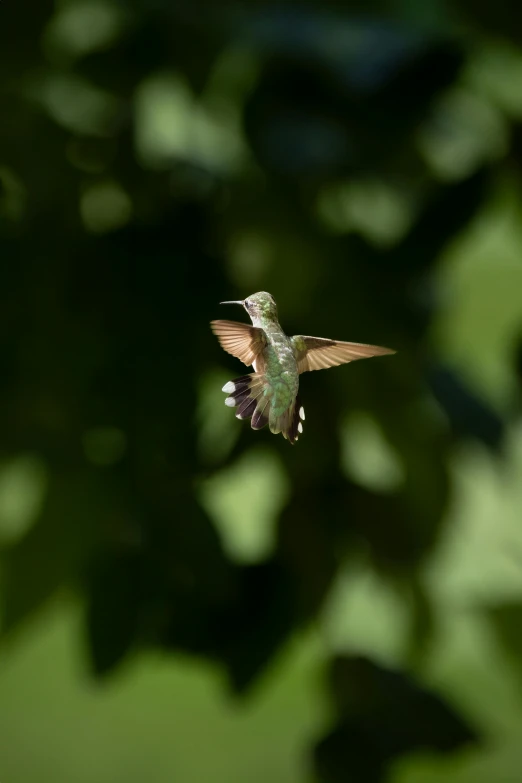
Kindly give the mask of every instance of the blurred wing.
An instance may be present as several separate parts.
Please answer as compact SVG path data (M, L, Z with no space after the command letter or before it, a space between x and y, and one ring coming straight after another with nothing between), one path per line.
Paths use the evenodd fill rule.
M316 370L325 369L354 361L359 359L391 354L396 352L388 348L371 345L337 341L324 338L298 335L292 338L298 365L299 373Z
M222 348L227 352L240 359L245 365L249 366L253 364L256 358L262 351L266 342L265 335L262 329L257 328L250 325L237 322L221 320L211 321L211 329L218 339Z

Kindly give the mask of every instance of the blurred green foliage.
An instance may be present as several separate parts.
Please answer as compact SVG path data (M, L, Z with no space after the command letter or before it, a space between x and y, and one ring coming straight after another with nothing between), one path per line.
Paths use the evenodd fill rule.
M522 58L519 20L509 4L422 2L186 2L93 0L21 1L0 7L0 487L1 667L0 674L0 778L11 783L167 780L350 783L484 783L521 780L522 532L520 388L522 360ZM243 297L261 288L274 293L286 331L393 346L397 356L303 377L306 431L296 448L267 432L255 433L225 409L220 387L243 370L218 347L208 328L221 300Z

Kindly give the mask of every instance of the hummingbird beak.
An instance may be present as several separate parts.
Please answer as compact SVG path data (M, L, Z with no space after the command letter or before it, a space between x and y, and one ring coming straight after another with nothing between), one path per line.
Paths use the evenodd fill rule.
M233 301L228 301L220 302L220 304L237 304L243 306L244 306L244 301L242 300L231 300Z

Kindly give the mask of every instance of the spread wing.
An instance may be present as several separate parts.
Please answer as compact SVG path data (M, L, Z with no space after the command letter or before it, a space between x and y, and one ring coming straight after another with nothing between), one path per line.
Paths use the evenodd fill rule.
M265 345L266 341L265 335L262 329L238 322L222 320L211 321L211 329L218 339L222 348L227 352L240 359L245 365L249 366L253 364L256 358L262 351Z
M378 346L338 341L308 336L296 335L292 339L298 365L299 373L316 370L325 369L354 361L359 359L390 354L395 354L394 350Z

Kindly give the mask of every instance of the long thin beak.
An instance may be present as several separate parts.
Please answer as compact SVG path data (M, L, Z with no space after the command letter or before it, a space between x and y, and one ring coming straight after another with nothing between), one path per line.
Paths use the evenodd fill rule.
M242 306L244 305L244 301L242 300L234 300L232 301L228 301L220 302L220 304L237 304Z

